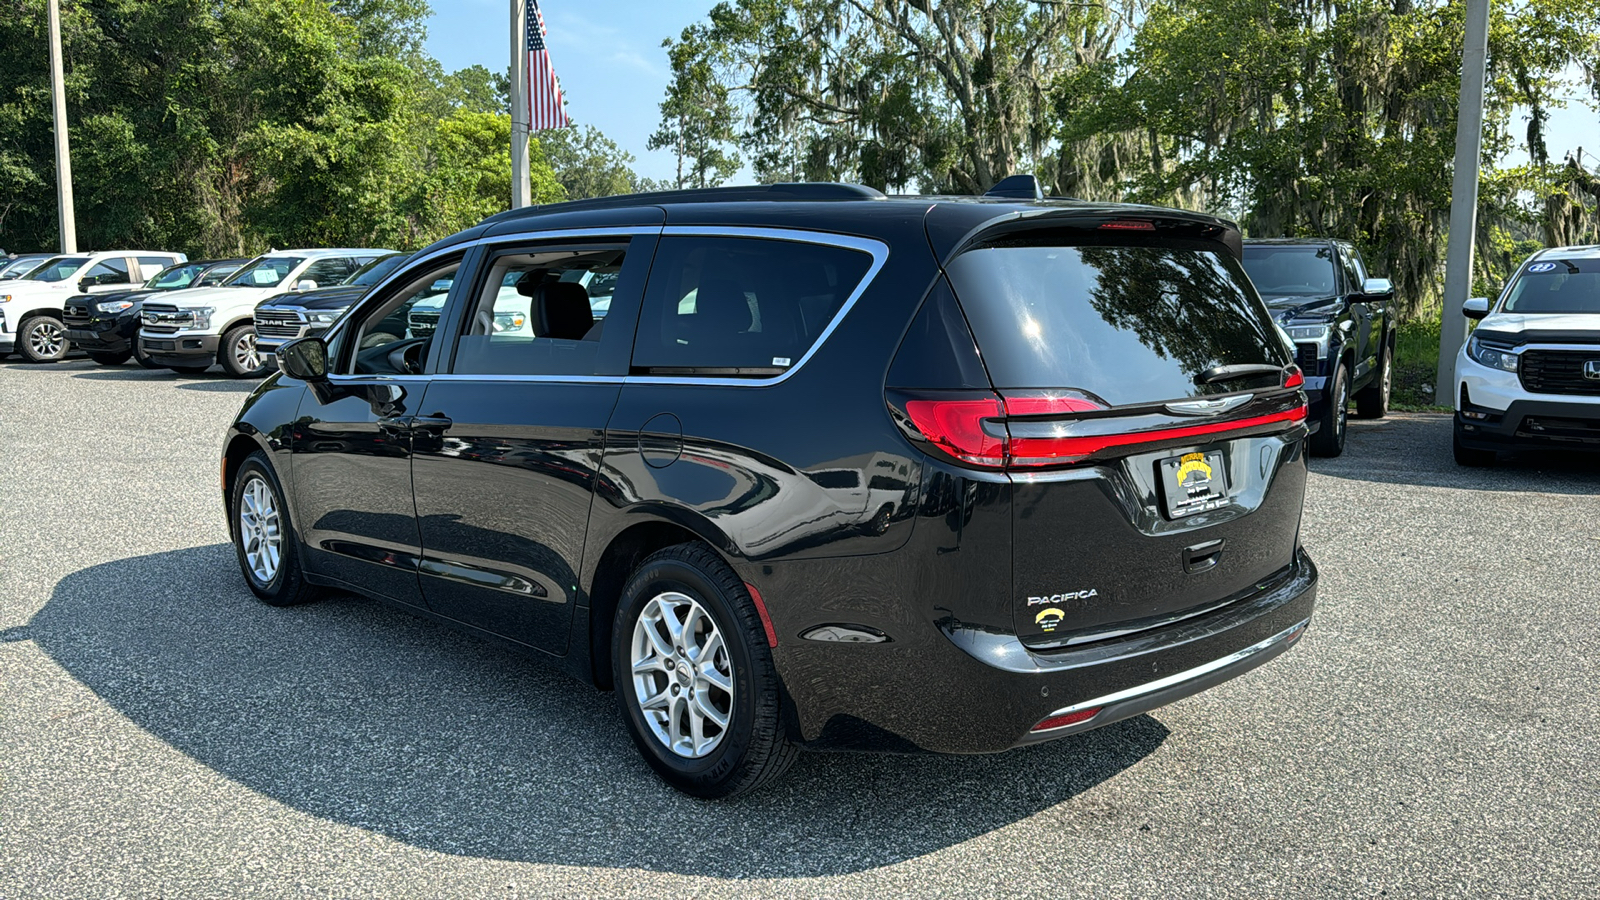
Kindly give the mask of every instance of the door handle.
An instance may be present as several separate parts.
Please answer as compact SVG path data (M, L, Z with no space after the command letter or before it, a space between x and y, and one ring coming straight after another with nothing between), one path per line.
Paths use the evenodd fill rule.
M376 421L379 430L388 433L400 433L409 432L412 427L412 420L416 417L403 415L401 416L389 416L379 417Z
M412 430L443 431L453 426L453 420L448 417L439 415L419 416L410 417Z

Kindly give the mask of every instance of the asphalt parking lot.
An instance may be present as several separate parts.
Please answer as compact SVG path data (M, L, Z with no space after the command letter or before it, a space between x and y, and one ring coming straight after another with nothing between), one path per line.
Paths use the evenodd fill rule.
M1315 461L1302 533L1323 574L1313 629L1294 651L1243 678L1161 710L1089 734L1003 755L960 758L806 754L777 788L732 803L701 803L673 793L648 772L627 739L612 699L523 658L350 595L287 611L263 607L245 590L228 544L216 476L221 433L252 384L75 361L37 368L11 359L0 373L0 896L921 896L1593 896L1600 892L1600 615L1600 464L1581 458L1533 458L1478 472L1453 465L1446 416L1401 414L1380 422L1356 422L1343 458Z

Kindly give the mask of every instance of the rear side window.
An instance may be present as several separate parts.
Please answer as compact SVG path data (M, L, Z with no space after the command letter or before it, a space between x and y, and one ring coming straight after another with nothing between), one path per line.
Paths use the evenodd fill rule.
M763 377L782 373L804 358L864 278L874 261L869 253L844 247L773 239L714 237L663 237L653 264L633 355L633 367L657 374L696 374Z
M1291 361L1238 263L1220 251L1154 246L1058 246L1002 245L969 250L952 261L947 271L996 388L1072 388L1093 394L1112 406L1145 403L1239 390L1237 381L1198 385L1195 376L1214 366L1236 364L1286 365Z

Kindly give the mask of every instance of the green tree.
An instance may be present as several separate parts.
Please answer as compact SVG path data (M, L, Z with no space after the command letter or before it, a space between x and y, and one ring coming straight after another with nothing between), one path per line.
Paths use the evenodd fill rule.
M408 244L424 245L476 224L487 216L509 209L511 193L510 148L511 121L508 114L469 111L463 108L438 124L430 143L426 172L407 205L412 215ZM530 141L530 173L534 203L550 203L566 199L565 191L544 157L538 141Z
M641 182L631 167L636 159L592 125L576 126L543 132L537 136L545 158L565 191L567 199L576 200L630 193L641 189Z
M732 146L736 138L736 116L729 87L722 80L729 63L725 45L719 43L719 34L703 25L696 25L684 30L678 42L664 41L674 74L660 107L662 118L658 130L648 139L647 149L670 149L677 158L676 188L718 186L737 171L743 162Z

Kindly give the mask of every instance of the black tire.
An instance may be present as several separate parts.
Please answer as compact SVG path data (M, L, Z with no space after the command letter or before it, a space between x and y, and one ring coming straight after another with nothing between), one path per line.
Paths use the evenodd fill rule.
M165 368L148 357L142 350L139 345L137 337L135 337L133 353L133 358L140 367L147 370L159 370Z
M615 690L627 726L645 762L665 781L685 794L713 800L751 792L781 777L799 752L788 740L783 726L779 683L762 619L741 579L719 556L701 544L685 544L663 549L644 560L625 585L613 622L612 656ZM682 675L683 665L671 670L673 659L692 660L696 657L656 654L667 668L641 673L637 684L632 664L636 625L654 600L690 599L708 616L725 649L732 695L727 698L726 727L719 730L715 744L697 758L673 750L654 728L667 729L682 709L688 715L693 698L712 696L716 688L695 677ZM656 697L672 696L662 720L648 719L640 693L658 689ZM712 664L723 658L713 654Z
M35 314L23 318L18 325L16 335L16 349L23 358L32 363L56 362L64 358L72 346L65 336L65 330L60 320L52 316Z
M268 367L265 358L256 346L256 334L253 324L242 324L230 329L222 336L218 351L218 361L228 375L235 378L262 377L267 373Z
M1310 447L1312 454L1324 457L1338 457L1344 450L1346 441L1350 379L1348 369L1340 361L1327 382L1325 406L1319 420L1319 430L1311 436Z
M196 375L204 373L212 367L208 365L159 366L154 368L167 368L180 374L189 375Z
M1355 395L1357 417L1367 419L1380 419L1385 417L1389 409L1392 389L1392 366L1390 349L1386 344L1380 353L1379 371L1372 383Z
M118 366L128 361L134 355L130 350L120 352L89 352L88 355L95 363L106 366Z
M1458 422L1453 429L1453 454L1456 464L1465 467L1479 468L1492 466L1496 463L1498 455L1496 451L1470 448L1463 444L1461 427Z
M235 477L229 500L230 530L241 572L251 591L263 602L272 606L293 606L317 599L322 590L306 581L300 559L300 552L282 488L265 454L258 450L245 459ZM249 543L251 537L266 534L261 528L252 529L242 517L247 493L257 497L258 484L274 503L278 551L277 564L269 574L258 571L257 564L250 556L251 548L262 549L262 543ZM259 515L256 520L264 527L269 523ZM255 507L257 513L263 512L260 507Z

